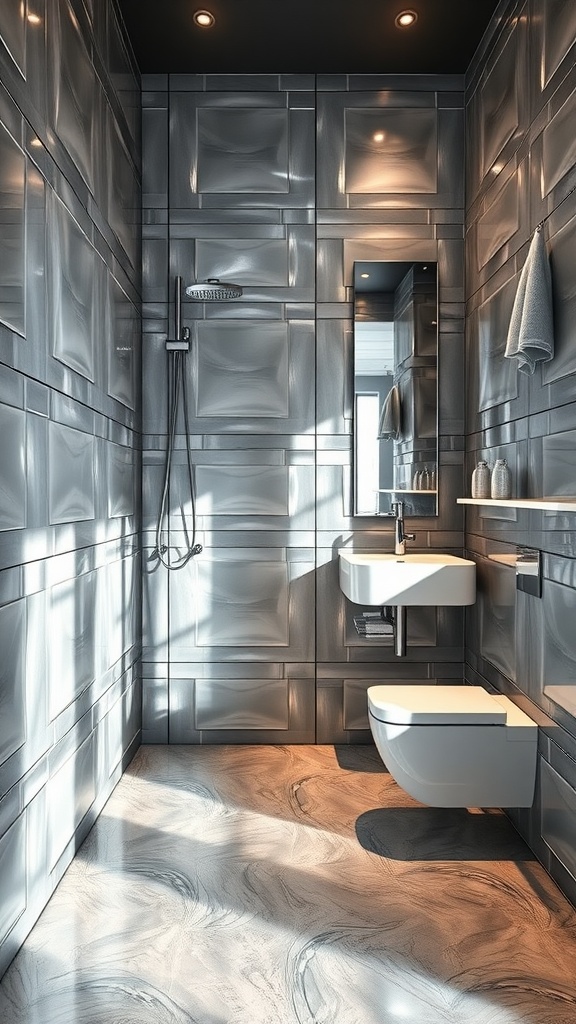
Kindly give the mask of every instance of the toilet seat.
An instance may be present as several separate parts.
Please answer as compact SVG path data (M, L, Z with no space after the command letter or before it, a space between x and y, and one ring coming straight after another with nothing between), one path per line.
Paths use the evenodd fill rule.
M507 713L498 700L481 687L464 685L379 685L368 688L369 710L377 720L394 724L431 725L455 725L506 724Z

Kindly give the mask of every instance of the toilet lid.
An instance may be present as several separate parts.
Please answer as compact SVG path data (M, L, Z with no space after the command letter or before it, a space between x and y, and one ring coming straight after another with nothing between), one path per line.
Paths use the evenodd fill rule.
M506 724L506 711L496 699L480 686L454 685L399 685L380 685L369 687L367 691L369 710L375 719L394 724L475 724Z

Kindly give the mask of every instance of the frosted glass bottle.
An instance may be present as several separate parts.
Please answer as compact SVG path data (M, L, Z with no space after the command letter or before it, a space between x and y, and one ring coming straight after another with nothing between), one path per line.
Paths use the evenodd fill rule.
M471 494L473 498L489 498L491 495L491 476L490 469L486 461L479 461L472 475L471 488Z
M506 459L498 459L493 467L491 478L491 499L507 499L511 498L511 473Z

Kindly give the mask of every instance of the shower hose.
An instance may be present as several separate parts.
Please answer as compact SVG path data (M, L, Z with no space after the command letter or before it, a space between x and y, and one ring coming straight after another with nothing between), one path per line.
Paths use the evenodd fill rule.
M196 514L193 472L189 439L190 435L185 367L185 350L168 351L168 433L162 494L156 529L156 547L151 556L151 560L157 558L167 569L174 570L182 568L196 555L202 551L202 545L196 542ZM180 396L182 400L186 445L187 467L187 478L190 501L191 533L189 529L183 499L181 505L184 539L184 549L181 554L171 557L168 544L164 542L164 536L169 533L168 500Z

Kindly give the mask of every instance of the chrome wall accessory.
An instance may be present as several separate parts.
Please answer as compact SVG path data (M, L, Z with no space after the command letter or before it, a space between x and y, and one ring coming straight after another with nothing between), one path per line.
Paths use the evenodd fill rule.
M536 597L541 597L542 589L541 566L541 551L525 547L519 547L517 551L516 564L516 589Z

